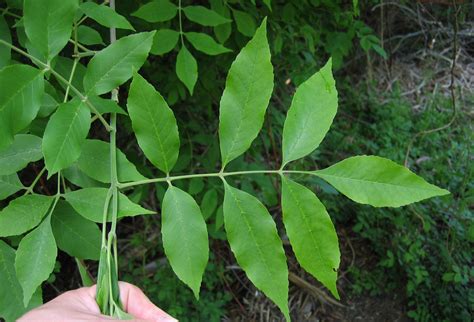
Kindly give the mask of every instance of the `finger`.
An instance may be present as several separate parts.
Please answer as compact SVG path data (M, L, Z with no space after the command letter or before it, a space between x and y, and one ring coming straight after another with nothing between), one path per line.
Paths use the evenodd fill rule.
M139 288L131 284L124 282L119 282L119 286L121 295L121 299L124 306L125 311L137 318L157 322L177 322L177 320L172 317L156 306L155 306Z

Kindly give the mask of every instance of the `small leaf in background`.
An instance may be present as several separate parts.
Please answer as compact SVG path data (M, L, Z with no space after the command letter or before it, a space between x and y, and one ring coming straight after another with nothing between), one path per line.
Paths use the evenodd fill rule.
M324 138L330 127L336 114L338 101L337 91L332 73L332 61L330 59L323 68L298 87L293 99L284 124L283 135L283 167L289 162L298 159L307 155L316 149Z
M150 52L155 55L162 55L169 52L174 49L179 39L179 32L174 30L166 29L161 29L156 31L153 41L153 44L151 48Z
M79 158L82 146L85 141L90 128L91 120L90 110L82 100L76 98L71 101L61 104L56 111L51 117L45 129L42 148L46 166L49 176L69 166Z
M53 58L65 47L69 40L71 35L75 13L78 6L78 0L44 0L40 1L34 0L24 0L23 13L23 20L26 34L31 44L45 56L48 62Z
M271 2L271 0L263 0L264 4L267 6L270 11L272 11Z
M250 37L254 36L256 29L257 29L255 20L252 16L245 12L237 10L232 10L233 15L237 26L237 30L244 35L248 37Z
M88 176L98 181L106 183L110 183L110 143L99 140L86 140L82 149L81 155L77 161L78 168ZM117 149L116 157L117 167L117 173L119 182L137 181L147 179L138 172L134 164L131 163L126 157L124 153Z
M191 95L193 94L194 87L197 81L198 75L198 67L196 59L192 55L187 48L183 45L180 50L177 56L176 67L176 73L178 77L188 89Z
M101 231L97 225L81 216L65 201L59 201L52 215L51 224L53 232L58 248L72 256L81 259L85 259L98 260L100 255L101 243Z
M142 19L146 21L151 23L162 22L167 21L173 19L176 15L178 9L176 5L172 3L168 0L154 0L141 6L138 10L131 14L131 15Z
M99 32L92 28L87 26L81 25L77 28L77 36L78 40L81 44L88 45L97 45L104 44L102 37Z
M223 24L213 27L214 33L219 43L224 44L230 36L232 32L232 24L233 23L230 22ZM212 10L218 13L222 16L229 19L230 21L231 16L229 8L221 1L217 1L211 0L210 2Z
M222 162L223 168L231 161L246 151L258 134L262 126L265 114L273 88L273 67L270 60L270 52L266 35L266 19L257 31L255 35L241 51L233 62L228 74L224 91L220 103L220 112L219 133Z
M0 15L0 39L5 41L10 44L12 42L10 30L8 25L3 15ZM0 45L0 69L6 66L10 63L11 57L11 51L10 47L2 45Z
M217 190L215 189L209 189L204 195L201 204L202 213L205 220L206 220L212 216L217 207L218 203L218 197Z
M28 134L17 134L14 138L13 143L7 148L3 150L0 150L0 175L8 175L13 174L27 166L31 162L39 161L43 157L41 149L42 141L40 137Z
M0 200L3 200L15 193L24 188L24 187L20 180L19 179L17 174L15 173L16 174L4 175L0 175Z
M71 183L77 186L82 188L99 187L104 187L108 186L107 184L97 181L93 179L88 176L78 168L77 163L74 164L66 168L61 171L61 175L65 178Z
M252 195L231 186L225 182L224 211L224 223L228 241L237 261L253 284L275 303L283 313L285 317L289 322L288 295L289 284L288 279L288 268L286 262L286 258L281 239L279 238L275 223L268 211L262 203Z
M66 193L64 197L80 215L87 219L98 223L102 223L104 206L108 190L107 188L86 188ZM139 205L132 202L128 197L121 193L118 193L118 218L125 217L149 214L154 214L154 212L144 208ZM110 221L111 211L110 206L109 208L108 221Z
M206 54L211 55L217 55L228 52L231 52L231 50L218 43L211 37L206 34L202 33L192 32L186 32L185 35L186 39L198 50Z
M50 216L47 216L45 220L34 230L28 234L21 240L16 253L15 264L16 274L19 282L23 290L23 302L25 306L28 305L33 294L36 290L49 276L53 270L55 265L57 253L56 243L52 232Z
M93 95L100 95L108 92L122 84L132 77L133 71L139 69L145 61L151 48L154 32L142 32L121 38L96 54L90 61L87 67L87 71L84 80L84 88L88 96Z
M42 103L37 115L39 119L40 118L45 118L49 116L55 111L59 104L55 98L51 95L45 92L43 96Z
M12 200L0 213L0 237L5 237L19 235L24 233L37 226L46 214L54 198L48 196L40 195L25 195Z
M108 99L103 98L98 96L91 96L88 98L90 103L95 107L100 114L111 113L116 113L118 114L127 115L127 114L114 100Z
M145 155L157 168L166 173L170 172L175 164L178 157L180 143L177 123L173 112L168 106L166 102L159 92L140 75L136 73L133 78L129 93L127 105L133 129L137 138L139 146L143 151Z
M216 12L205 7L201 6L187 6L182 9L186 17L190 20L201 25L214 27L226 23L231 22L231 20L220 15Z
M80 8L85 15L99 23L101 25L110 28L114 28L131 30L135 30L125 17L119 14L114 10L107 5L100 5L91 1L81 3Z
M187 191L189 194L194 195L198 194L199 193L203 190L205 185L204 182L203 178L198 178L193 178L189 180L189 185Z
M203 274L209 258L209 248L207 228L199 207L194 199L186 192L174 186L170 186L167 190L164 197L162 211L162 227L163 245L166 255L170 262L171 266L178 277L193 290L195 297L199 300L199 292Z
M30 66L17 64L5 67L0 70L0 150L5 148L12 143L14 135L26 128L36 116L41 106L44 92L43 72Z
M0 315L4 318L6 322L15 321L26 312L42 304L41 291L39 287L33 295L29 304L25 307L23 300L23 293L22 288L17 278L15 270L15 250L8 245L4 241L0 240L0 285L3 287L0 287Z
M398 207L436 196L441 196L449 194L449 191L428 183L422 178L416 175L407 168L387 159L375 156L354 156L341 161L325 169L314 171L314 174L328 182L340 192L352 200L362 204L368 204L377 207Z
M286 231L297 259L303 268L317 279L325 286L329 289L334 296L339 300L339 296L336 285L337 277L337 272L340 262L340 253L338 243L338 238L333 224L324 206L314 193L305 187L282 176L282 203L283 219Z

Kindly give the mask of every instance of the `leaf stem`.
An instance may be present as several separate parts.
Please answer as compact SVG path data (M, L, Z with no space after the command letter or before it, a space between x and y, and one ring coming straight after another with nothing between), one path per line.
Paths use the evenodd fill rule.
M35 62L41 66L46 70L44 71L49 71L61 82L70 87L72 91L76 93L76 94L81 100L85 102L92 111L92 112L96 114L98 118L107 130L107 131L111 131L111 127L103 117L83 93L82 93L73 85L61 75L53 69L46 63L31 55L19 48L1 39L0 38L0 43L10 48L20 54L26 57Z
M216 177L225 178L223 177L242 175L265 174L276 174L280 175L289 174L295 174L314 175L313 171L287 170L249 170L247 171L221 172L210 173L194 174L171 176L161 177L143 180L136 181L125 183L119 183L118 186L119 189L127 188L139 185L161 182L172 182L170 181L189 179L195 178Z
M25 195L32 193L34 188L39 180L46 170L46 167L43 167L41 171L38 174L30 186L28 187L27 188L24 194Z
M182 24L182 7L181 0L178 0L178 13L179 21L180 37L182 46L184 47L183 31Z

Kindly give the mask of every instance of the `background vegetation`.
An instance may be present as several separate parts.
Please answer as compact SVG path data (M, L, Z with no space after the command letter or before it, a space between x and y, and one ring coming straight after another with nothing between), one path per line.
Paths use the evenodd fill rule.
M265 1L210 0L198 2L230 18L233 22L217 27L205 27L184 18L181 25L177 19L165 22L148 22L133 14L145 1L117 1L117 11L126 17L138 31L166 29L205 32L232 50L213 57L186 45L198 62L198 80L192 94L176 75L175 65L178 46L165 53L158 47L142 69L143 73L164 96L179 120L182 146L176 170L214 171L219 158L216 117L227 70L239 49L246 43L263 17L268 16L269 36L275 73L275 89L262 133L246 155L232 165L240 169L275 168L280 164L280 130L295 87L320 68L329 56L333 56L340 99L338 115L328 136L306 166L321 168L354 154L376 154L406 165L429 181L452 192L450 196L434 199L400 209L380 209L363 206L337 196L337 192L322 181L309 182L324 195L325 203L336 224L343 255L339 285L342 303L334 302L311 277L290 260L290 310L295 321L337 320L362 320L472 321L474 304L474 274L472 249L474 240L472 133L474 65L473 60L473 4L466 1L349 1L309 0ZM200 301L175 276L164 257L159 230L159 215L124 219L119 226L121 278L139 285L161 307L182 321L257 320L272 321L281 319L279 311L254 288L239 269L225 241L220 205L224 193L217 181L196 179L181 187L194 196L203 207L211 237L211 259L207 269ZM46 300L67 289L79 286L80 280L75 264L66 256L60 256L55 272L50 278L44 294ZM265 176L257 176L241 183L243 188L259 196L276 216L280 211L277 181ZM118 144L130 159L141 165L140 171L147 175L151 168L139 150L126 119L119 119L120 133ZM133 192L132 199L158 211L165 187L157 183L155 187L142 186ZM19 22L15 17L20 1L9 1L0 5L5 21L11 28ZM106 41L108 30L91 20L86 24L101 32L100 37ZM31 165L31 180L42 166ZM40 119L35 125L39 134L45 128ZM91 272L96 270L95 263L87 263ZM42 183L41 189L48 192L48 184ZM23 36L19 32L14 37L21 41ZM291 256L291 247L286 247L287 254ZM192 2L183 0L183 7Z

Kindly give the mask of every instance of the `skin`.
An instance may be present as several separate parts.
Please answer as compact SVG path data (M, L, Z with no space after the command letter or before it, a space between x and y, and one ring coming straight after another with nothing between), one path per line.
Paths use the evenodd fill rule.
M89 321L121 321L114 318L102 315L95 300L96 286L85 287L66 292L47 303L27 313L18 320L19 322L36 321L64 322ZM173 322L177 321L152 303L139 288L131 284L119 281L121 298L125 311L135 317L134 321Z

